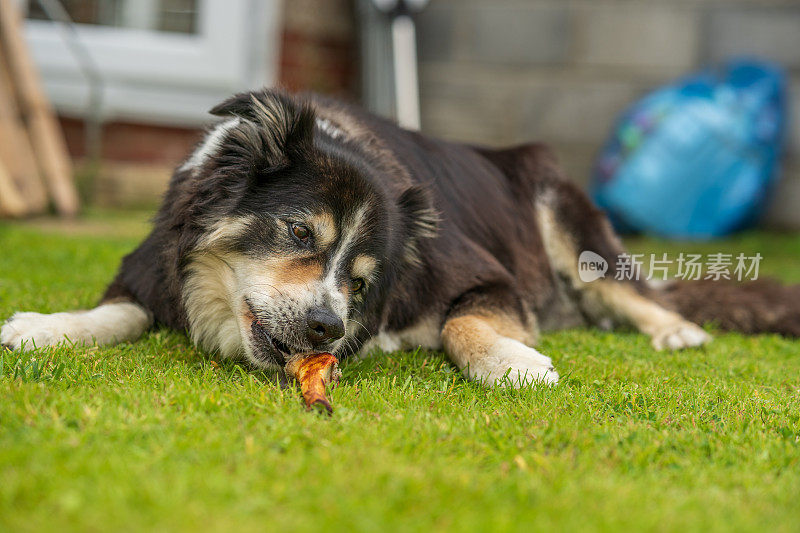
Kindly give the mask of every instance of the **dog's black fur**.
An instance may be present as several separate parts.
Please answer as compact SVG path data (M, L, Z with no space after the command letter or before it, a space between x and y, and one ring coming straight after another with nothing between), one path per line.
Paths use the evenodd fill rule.
M295 100L281 93L274 93L287 111L279 128L290 132L279 154L267 150L281 134L264 131L263 150L253 151L252 143L230 139L200 172L177 170L148 239L124 260L118 276L105 295L104 300L130 296L147 307L158 322L179 330L189 327L181 302L182 265L212 219L268 212L286 206L328 205L339 219L349 206L378 196L381 204L366 239L385 261L383 278L365 310L374 334L384 318L388 330L407 329L420 316L431 311L444 315L472 292L487 290L503 295L503 305L516 306L520 315L527 304L544 313L554 304L556 277L547 259L533 215L534 200L546 190L552 190L567 229L581 238L580 249L591 249L610 259L622 250L602 233L604 216L590 204L582 192L561 176L551 153L544 145L529 145L498 151L431 139L354 108L345 109L375 136L365 146L360 139L338 141L318 132L314 140L314 114L306 99L341 108L345 106L310 94ZM251 93L244 93L212 109L213 115L233 115L253 119ZM273 251L266 242L270 237L254 229L236 245L242 250ZM345 163L331 173L323 170L333 157ZM414 247L415 261L403 261L403 249ZM425 238L435 228L436 238ZM391 153L391 162L381 159Z
M800 333L800 305L797 298L790 302L775 288L767 299L756 300L733 285L717 284L713 298L727 303L723 306L708 305L709 289L695 291L682 285L656 292L635 281L612 281L617 256L624 251L603 214L563 175L549 149L537 144L498 150L440 141L409 131L353 107L314 95L291 96L275 90L239 94L211 110L230 122L197 150L206 157L189 160L175 172L149 237L124 260L102 303L133 302L150 313L155 323L190 332L210 349L226 350L191 330L202 327L187 311L187 276L197 273L193 265L208 256L248 258L246 265L276 257L290 258L292 271L312 271L344 288L352 273L331 263L349 225L358 219L357 236L337 258L343 265L356 256L375 258L376 266L363 292L340 290L347 303L341 317L348 326L346 341L335 347L340 356L356 351L371 339L393 338L398 346L418 344L444 348L467 376L496 382L504 367L551 383L558 378L546 358L531 348L538 327L552 328L580 324L629 324L653 336L656 346L678 348L704 343L709 338L675 312L749 332L773 331L794 335ZM288 353L312 349L295 329L305 328L302 317L283 317L267 303L254 305L245 297L248 307L241 315L256 328L269 319L280 324L242 341L254 363L283 364ZM323 213L335 222L336 238L328 248L286 238L283 222L301 213ZM608 278L593 284L580 282L575 273L578 252L591 249L609 262ZM210 235L225 234L225 223L237 225L238 231L209 243ZM784 312L772 320L760 309L778 305ZM272 336L282 349L257 348ZM230 304L234 315L239 314L238 300ZM25 330L35 339L35 327Z

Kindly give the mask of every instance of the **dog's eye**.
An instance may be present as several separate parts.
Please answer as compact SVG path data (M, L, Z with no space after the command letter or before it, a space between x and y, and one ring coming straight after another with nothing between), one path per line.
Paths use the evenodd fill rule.
M300 224L296 224L292 223L290 227L291 231L295 238L299 240L304 243L307 243L311 235L311 232L307 226Z
M350 285L351 292L354 294L360 293L363 289L365 284L364 280L361 278L355 278L351 280Z

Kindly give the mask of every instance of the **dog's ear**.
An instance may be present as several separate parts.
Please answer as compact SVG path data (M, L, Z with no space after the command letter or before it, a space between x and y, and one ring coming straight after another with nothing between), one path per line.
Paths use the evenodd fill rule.
M257 97L257 92L254 91L238 93L213 107L209 112L210 114L221 117L232 116L237 116L243 118L248 118L252 120L254 116L252 108L253 104L253 98Z
M397 202L403 218L406 233L405 246L405 260L413 264L419 264L420 258L420 242L424 239L434 237L437 232L439 217L434 207L432 197L429 191L421 186L415 185L408 188L401 193Z
M286 166L300 153L310 148L313 141L314 113L308 105L276 90L262 90L237 94L211 109L210 113L217 116L228 116L240 119L236 127L231 129L230 139L243 149L237 153L262 158L263 164L256 165L263 170L269 170Z

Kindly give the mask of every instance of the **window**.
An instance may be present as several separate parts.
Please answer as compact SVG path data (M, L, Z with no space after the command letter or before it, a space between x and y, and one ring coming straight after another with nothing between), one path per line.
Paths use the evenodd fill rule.
M138 2L129 0L61 0L72 21L81 24L90 24L126 28L136 28L157 31L193 34L197 32L197 22L198 0L143 0ZM28 0L28 18L34 20L49 20L46 12L37 0Z
M209 120L206 110L234 92L272 84L276 81L280 26L279 0L68 0L63 2L74 21L80 38L92 56L104 81L103 115L106 120L120 119L180 125L195 125ZM36 0L28 1L26 36L50 97L61 113L82 116L88 105L89 86L69 48L64 43L64 35L59 26L50 22Z

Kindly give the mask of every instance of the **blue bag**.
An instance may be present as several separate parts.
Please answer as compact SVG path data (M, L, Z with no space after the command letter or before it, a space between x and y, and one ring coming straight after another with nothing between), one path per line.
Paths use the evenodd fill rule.
M591 193L598 205L605 210L620 231L640 231L670 237L704 239L727 234L754 224L766 205L769 193L778 177L778 162L785 139L786 105L785 76L779 68L764 62L736 60L719 69L705 70L651 93L625 111L617 123L613 134L603 149L593 171Z

